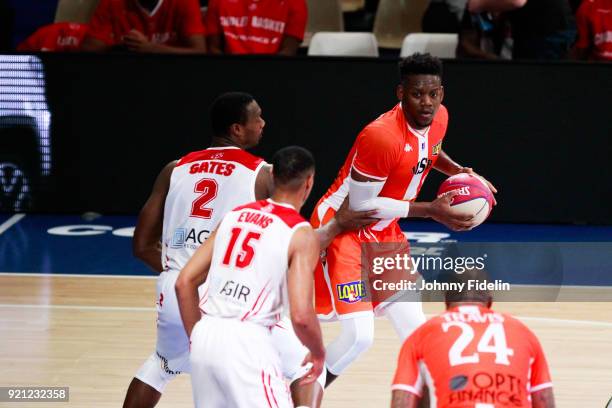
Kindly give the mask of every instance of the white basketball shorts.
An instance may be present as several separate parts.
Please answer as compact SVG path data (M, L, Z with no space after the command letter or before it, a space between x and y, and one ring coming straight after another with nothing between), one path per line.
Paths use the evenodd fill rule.
M284 408L293 407L289 388L281 371L280 357L272 342L271 330L258 324L232 319L226 319L204 316L193 329L191 340L191 379L195 406L203 408Z

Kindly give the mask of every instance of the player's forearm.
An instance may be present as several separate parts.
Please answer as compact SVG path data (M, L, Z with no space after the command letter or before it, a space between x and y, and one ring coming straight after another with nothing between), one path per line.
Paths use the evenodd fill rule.
M443 151L441 151L437 161L434 167L437 170L448 176L451 176L459 173L463 170L463 166L460 165L450 158L450 156Z
M337 235L341 233L342 231L341 227L335 219L331 219L326 225L322 226L315 230L315 232L318 238L320 247L322 249L327 247Z
M200 319L201 315L199 308L199 300L198 287L190 282L187 282L179 277L176 283L175 288L180 312L184 327L188 336L190 337L193 328Z
M154 246L142 247L133 247L133 255L145 263L145 264L158 273L161 273L163 270L163 266L161 260L162 256L161 251L158 244Z
M546 388L542 390L531 393L532 401L532 408L555 408L555 404L553 390L551 386L550 388Z
M431 217L431 202L412 202L410 208L409 212L407 217L423 218L427 218Z
M291 312L291 319L294 330L297 336L304 346L307 347L311 354L315 357L321 357L325 355L325 351L322 339L322 335L319 322L314 312L311 307L310 312L296 312L298 313Z
M392 395L391 408L416 408L418 401L418 397L411 393L405 391L399 390L393 390Z

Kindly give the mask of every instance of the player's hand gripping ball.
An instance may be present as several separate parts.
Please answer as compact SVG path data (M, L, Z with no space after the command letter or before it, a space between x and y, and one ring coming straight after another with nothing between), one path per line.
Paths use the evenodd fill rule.
M461 214L473 214L474 227L483 223L489 216L493 207L494 198L492 192L480 178L471 174L465 173L460 173L450 177L442 183L437 193L438 197L450 191L456 191L459 193L454 196L451 202L451 208Z

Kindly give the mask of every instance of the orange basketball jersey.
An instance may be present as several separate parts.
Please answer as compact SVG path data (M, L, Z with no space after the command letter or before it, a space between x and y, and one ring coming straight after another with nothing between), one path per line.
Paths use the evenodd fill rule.
M401 350L392 389L405 391L420 395L423 382L427 382L430 392L431 406L441 408L531 408L530 393L552 386L548 368L541 345L533 333L518 320L506 314L501 314L481 306L457 306L430 320L417 329L404 343Z
M391 110L383 114L364 128L358 136L334 182L327 192L319 201L311 217L311 223L315 229L327 223L333 216L349 193L349 180L352 168L367 177L384 181L384 186L379 196L402 200L414 201L428 173L435 163L440 153L448 122L448 113L444 105L440 107L429 127L422 130L411 129L406 120L400 102ZM326 255L315 271L315 296L316 310L320 319L328 320L378 308L379 301L366 302L361 294L364 290L355 289L363 287L361 257L361 244L368 242L407 242L396 219L385 219L358 231L345 232L337 236L325 251ZM339 294L347 291L353 293L348 298Z
M386 182L379 196L402 200L414 201L427 175L435 163L441 151L442 141L446 132L448 121L448 111L441 105L430 127L423 130L411 129L404 116L401 104L397 104L394 108L383 114L364 128L358 136L349 154L332 185L318 203L314 216L322 222L325 217L325 212L330 208L336 211L340 206L348 193L351 167L364 176ZM380 231L390 224L391 220L383 220L371 228L375 231Z

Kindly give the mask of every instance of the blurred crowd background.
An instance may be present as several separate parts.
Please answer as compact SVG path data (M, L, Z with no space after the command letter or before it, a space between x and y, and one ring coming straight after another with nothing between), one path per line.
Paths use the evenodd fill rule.
M75 52L205 53L220 54L338 55L392 58L422 50L446 58L565 60L612 60L612 0L25 0L0 0L0 52Z

